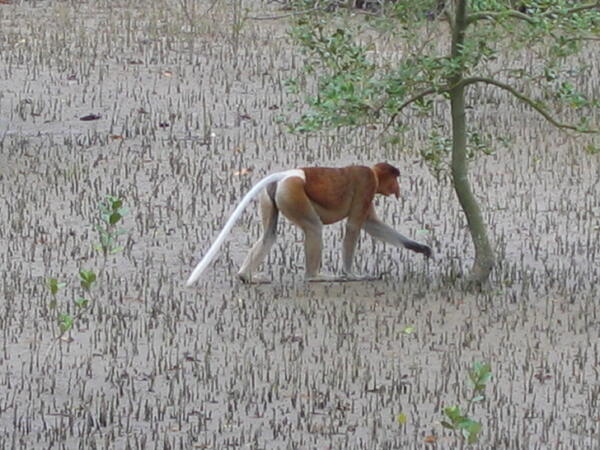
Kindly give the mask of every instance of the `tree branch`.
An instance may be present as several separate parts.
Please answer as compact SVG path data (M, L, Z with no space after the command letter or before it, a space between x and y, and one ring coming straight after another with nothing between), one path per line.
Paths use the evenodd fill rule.
M297 16L302 15L319 12L323 12L326 10L323 8L310 8L303 10L297 11L293 11L284 14L271 16L247 16L246 18L250 20L262 21L263 20L279 20Z
M600 1L595 1L597 2L594 2L569 9L567 12L568 15L574 14L582 11L600 7Z
M495 20L500 17L507 17L522 20L533 25L537 22L536 17L542 17L540 18L548 17L556 13L552 9L536 15L531 15L515 10L508 10L501 12L492 11L486 12L481 12L470 14L467 20L467 24L470 25L481 20ZM600 7L600 1L595 1L590 3L581 5L570 9L566 10L562 17L572 15L587 10Z
M383 132L385 132L391 125L403 109L407 107L411 104L429 95L443 93L448 91L451 89L445 87L441 89L436 89L432 88L423 90L407 100L403 103L400 106L397 110L390 118L388 122L384 127ZM377 110L378 112L383 106Z
M467 19L467 26L482 20L490 20L494 21L500 17L507 17L522 20L532 25L536 23L536 20L531 16L516 10L509 10L511 11L497 12L493 11L487 12L481 12L470 14Z
M483 83L495 86L508 92L521 101L529 106L537 112L549 122L557 128L573 130L582 133L596 134L600 133L600 129L585 128L575 125L560 122L553 117L550 113L532 99L509 85L490 78L480 77L470 77L462 80L459 84L465 86L478 83Z

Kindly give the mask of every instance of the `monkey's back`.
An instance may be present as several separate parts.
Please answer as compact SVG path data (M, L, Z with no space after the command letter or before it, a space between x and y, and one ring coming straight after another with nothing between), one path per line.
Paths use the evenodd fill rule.
M341 168L326 167L322 168L302 168L306 177L304 188L307 195L311 201L319 207L331 212L335 211L340 218L324 220L324 223L331 223L348 216L353 205L356 201L355 196L356 192L361 192L362 201L370 203L375 191L376 178L371 168L364 166L350 166Z

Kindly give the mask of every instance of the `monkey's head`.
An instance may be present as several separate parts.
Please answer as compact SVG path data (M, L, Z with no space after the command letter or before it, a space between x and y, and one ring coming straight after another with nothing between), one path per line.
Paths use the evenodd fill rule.
M399 184L397 179L400 174L399 170L395 167L387 163L378 163L373 168L378 180L377 193L385 196L394 195L398 199L400 195L400 191Z

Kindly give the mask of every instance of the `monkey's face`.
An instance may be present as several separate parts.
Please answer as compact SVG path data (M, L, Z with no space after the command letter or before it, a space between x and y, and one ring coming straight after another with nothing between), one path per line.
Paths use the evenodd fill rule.
M378 163L373 168L378 180L377 194L378 193L386 196L395 195L398 199L400 195L400 188L397 180L400 174L399 170L393 166L387 163Z
M380 177L378 189L379 193L386 196L393 195L398 199L400 195L400 189L399 184L396 177L390 174L385 175L387 176Z

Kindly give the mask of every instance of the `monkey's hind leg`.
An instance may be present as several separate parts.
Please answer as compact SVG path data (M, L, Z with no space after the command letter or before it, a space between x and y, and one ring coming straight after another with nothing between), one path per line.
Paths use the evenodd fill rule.
M301 228L304 233L305 265L305 279L308 281L320 281L326 277L320 275L322 249L323 245L322 240L322 231L323 225L319 216L307 195L304 189L304 179L297 177L290 177L279 183L275 197L277 206L283 215L296 225Z
M279 211L271 197L275 184L269 186L261 192L259 199L263 231L259 240L255 243L239 271L238 276L244 283L265 283L269 281L259 279L253 280L253 275L257 268L265 258L275 242Z

